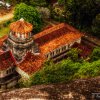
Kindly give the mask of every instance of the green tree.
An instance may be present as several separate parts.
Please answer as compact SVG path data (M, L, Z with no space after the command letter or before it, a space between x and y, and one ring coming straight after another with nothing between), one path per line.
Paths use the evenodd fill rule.
M100 13L98 14L97 14L95 19L93 20L92 31L93 31L93 35L100 37Z
M72 12L74 16L73 16L75 23L75 25L81 25L81 27L82 27L86 26L87 28L87 26L92 24L92 21L95 16L98 12L98 6L96 6L93 1L94 0L73 0L73 5Z
M77 62L75 61L79 61L79 53L82 52L78 49L74 48L70 50L67 52L68 59L69 58L74 61Z
M30 5L35 6L46 6L47 5L46 0L30 0Z
M95 61L100 59L100 47L96 47L96 49L95 47L92 53L90 59L91 57L91 61Z
M63 4L65 7L65 14L66 16L68 10L71 14L70 13L71 17L70 15L70 20L67 20L68 23L70 21L71 24L80 29L82 29L86 31L91 31L91 28L92 22L95 17L99 12L100 6L100 2L99 4L100 0L58 0L59 4Z
M63 13L64 11L63 15L65 22L69 23L73 23L71 22L72 20L72 12L70 11L72 7L73 1L74 0L58 0L58 3L59 5L63 5Z
M88 78L98 76L100 75L100 60L96 61L95 61L91 63L87 62L84 62L76 74L77 77L78 75L78 78Z
M23 3L19 3L21 4L16 5L14 13L14 18L15 20L19 20L20 18L24 18L24 19L32 24L33 24L34 30L35 32L40 31L40 30L42 26L42 22L41 17L39 13L36 9L37 8L33 7L27 5Z

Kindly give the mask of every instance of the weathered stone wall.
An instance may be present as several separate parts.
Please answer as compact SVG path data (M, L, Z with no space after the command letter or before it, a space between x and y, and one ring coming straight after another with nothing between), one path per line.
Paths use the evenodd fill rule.
M14 55L17 60L21 60L24 58L22 57L26 57L25 56L28 51L34 52L31 50L33 50L34 42L30 37L30 39L23 42L22 40L22 42L16 41L15 41L11 38L9 36L8 41L9 49L11 50L13 55Z

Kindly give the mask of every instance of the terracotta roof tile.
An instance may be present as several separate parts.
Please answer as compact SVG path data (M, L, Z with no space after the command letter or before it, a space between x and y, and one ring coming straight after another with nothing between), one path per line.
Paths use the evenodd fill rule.
M18 66L20 69L29 74L33 74L31 73L35 72L40 69L42 65L45 60L45 58L41 55L34 55L30 53L28 53L25 58L26 59L22 61L24 62L21 62Z
M33 27L32 24L29 23L23 20L19 20L10 24L10 30L17 33L24 34L32 31Z
M44 31L39 33L34 36L36 44L37 43L38 43L42 54L45 54L59 47L60 46L67 44L71 44L69 43L73 42L81 37L82 37L82 35L79 31L68 25L63 23L56 25L55 26Z
M56 25L39 33L35 35L34 36L34 40L37 44L38 43L41 53L40 51L40 55L34 56L36 55L29 54L31 53L27 54L27 55L25 59L22 63L18 65L18 67L27 73L30 74L37 71L39 69L40 69L45 60L44 55L45 54L59 47L60 46L71 43L71 42L75 41L75 40L80 38L82 35L79 31L70 26L63 23L60 23L62 24Z
M0 72L2 70L6 70L7 68L12 67L15 65L15 61L10 51L6 51L8 52L5 52L1 54L0 55Z
M59 47L60 46L67 44L71 44L69 43L73 42L83 36L78 30L73 28L72 26L62 23L57 25L56 25L39 33L35 35L34 36L34 40L37 44L38 43L41 53L40 51L40 55L33 55L30 53L29 52L23 62L18 65L19 68L29 74L33 74L31 73L35 72L40 69L45 60L44 54L45 54ZM4 61L1 63L5 63L5 65L8 65L3 67L5 68L10 64L6 64L8 63ZM1 66L0 69L2 68ZM10 59L12 59L11 57Z

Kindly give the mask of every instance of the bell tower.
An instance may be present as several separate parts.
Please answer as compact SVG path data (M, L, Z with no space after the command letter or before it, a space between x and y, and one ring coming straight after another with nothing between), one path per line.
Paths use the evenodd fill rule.
M39 50L35 51L36 44L34 42L32 34L33 27L32 24L31 24L27 22L22 18L21 19L17 21L10 24L10 31L7 42L9 48L16 59L18 61L24 60L23 59L26 55L27 52L29 52L33 53L38 52L38 51Z

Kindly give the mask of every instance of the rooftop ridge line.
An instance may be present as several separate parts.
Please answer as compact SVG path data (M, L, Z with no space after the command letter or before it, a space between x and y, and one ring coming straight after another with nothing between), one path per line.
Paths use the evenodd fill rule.
M34 36L36 40L36 38L40 38L40 37L50 33L64 27L65 25L65 23L61 23L61 24L56 25L52 27L41 32L35 35Z

